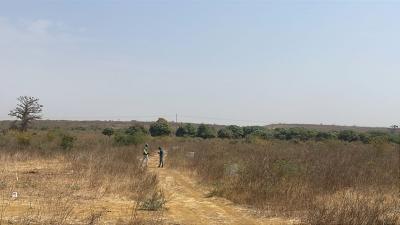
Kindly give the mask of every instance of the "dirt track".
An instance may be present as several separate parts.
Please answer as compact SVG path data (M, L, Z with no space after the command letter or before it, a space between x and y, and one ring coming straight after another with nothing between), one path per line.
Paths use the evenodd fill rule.
M174 169L169 169L167 164L165 168L157 168L158 159L156 155L150 158L150 171L155 172L159 177L161 186L166 194L168 200L167 205L166 218L167 224L186 225L198 225L221 224L244 225L262 224L271 225L282 225L293 224L293 222L288 220L277 218L265 218L257 217L251 210L240 207L225 199L214 197L206 197L207 193L197 184L194 179ZM165 163L168 163L167 158Z

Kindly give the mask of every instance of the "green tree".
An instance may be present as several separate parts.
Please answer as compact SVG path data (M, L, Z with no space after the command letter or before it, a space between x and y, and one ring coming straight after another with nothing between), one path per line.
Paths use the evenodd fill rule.
M335 134L331 132L323 132L321 131L320 133L319 131L315 137L316 140L318 141L331 140L336 138Z
M166 136L170 135L171 131L171 129L168 122L164 119L163 118L159 118L155 123L151 124L149 131L150 131L151 136Z
M180 126L176 131L175 135L178 137L184 137L188 134L187 133L184 127Z
M359 136L360 141L364 143L365 144L369 144L371 141L371 135L367 133L361 133L357 136Z
M192 124L186 123L188 124L185 124L184 128L185 128L187 135L187 136L191 137L195 137L197 132L196 126L195 128Z
M144 126L137 124L133 126L131 126L125 130L125 133L132 135L139 133L146 135L150 132L144 127Z
M266 129L264 127L258 126L245 126L247 127L243 127L243 130L244 136L251 135L261 136L266 133Z
M73 148L74 144L74 143L76 139L75 137L67 134L63 134L61 138L61 140L60 147L65 150L69 150Z
M204 124L200 124L197 131L197 137L200 137L205 139L210 138L214 138L216 137L216 133L214 128L206 125Z
M231 125L226 128L232 132L232 137L236 139L243 138L244 136L244 132L242 127L234 125Z
M177 137L195 137L196 135L196 128L191 124L188 123L183 126L181 126L177 129L176 134Z
M221 128L218 132L218 137L221 138L226 138L230 139L233 138L233 134L232 130L229 129L225 127L223 128Z
M102 132L102 134L109 137L113 135L114 133L114 129L112 128L105 128Z
M138 132L133 134L129 134L125 132L119 131L114 135L114 139L113 139L115 144L121 146L125 146L134 144L135 145L141 144L145 142L146 140L146 135L142 134L144 133Z
M340 131L338 135L338 139L344 141L350 142L357 141L359 140L359 136L355 131L349 130L342 130L344 131Z

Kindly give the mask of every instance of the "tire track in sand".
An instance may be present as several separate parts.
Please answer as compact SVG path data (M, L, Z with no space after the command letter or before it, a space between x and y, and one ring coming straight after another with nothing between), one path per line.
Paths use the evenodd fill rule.
M157 174L159 178L160 184L167 197L166 211L165 214L167 224L182 225L221 225L225 224L234 225L284 225L295 224L294 220L288 220L280 218L263 218L255 216L250 210L234 204L226 199L215 197L207 198L205 192L196 184L194 179L173 169L169 169L167 166L163 168L157 168L158 164L158 156L151 156L149 163L149 170Z

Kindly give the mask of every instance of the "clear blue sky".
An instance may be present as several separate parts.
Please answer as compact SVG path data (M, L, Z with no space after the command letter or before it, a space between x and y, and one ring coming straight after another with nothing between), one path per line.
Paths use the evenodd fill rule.
M314 123L368 126L387 126L400 123L400 1L317 1L152 1L58 0L12 1L0 0L0 119L11 119L6 115L16 103L16 98L21 95L38 96L45 107L44 113L45 119L70 119L155 120L159 115L173 121L176 112L181 121L229 124Z

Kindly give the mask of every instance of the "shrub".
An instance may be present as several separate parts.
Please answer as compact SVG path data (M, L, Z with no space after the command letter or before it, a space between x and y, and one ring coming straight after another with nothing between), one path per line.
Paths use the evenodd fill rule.
M186 135L186 130L182 127L180 126L176 131L175 135L178 137L185 137Z
M150 131L151 136L166 136L170 135L171 131L171 129L168 123L165 119L161 118L159 118L155 123L151 124L149 131Z
M328 140L332 140L337 138L335 134L331 132L318 132L316 136L315 137L316 140L319 141Z
M177 129L176 134L177 137L195 137L196 135L196 131L197 131L195 127L191 124L188 123L183 126L181 126Z
M132 134L132 135L125 132L117 132L114 136L114 143L119 146L136 145L144 143L146 140L146 135L140 132Z
M56 137L57 136L55 131L53 130L49 131L47 131L46 136L47 141L50 142L54 141Z
M206 125L204 124L200 124L197 131L197 137L200 137L204 139L210 138L214 138L216 137L216 133L214 128Z
M317 132L303 128L295 127L297 128L290 128L286 129L282 128L278 128L274 130L274 136L276 139L283 140L298 140L305 141L310 140L316 137L317 133Z
M229 129L232 133L232 137L236 139L241 138L245 137L244 136L244 133L243 128L235 125L231 125L226 128Z
M181 126L177 129L176 134L177 137L192 137L196 136L196 128L192 125L187 123L183 126Z
M142 202L140 208L144 210L156 211L164 208L164 207L166 203L166 199L164 193L160 190L155 190L157 191L153 191L153 192L149 198L144 200L143 204Z
M390 142L391 142L395 143L400 144L400 134L395 135L397 134L394 134L390 135L390 139L389 137Z
M135 125L133 126L132 126L125 130L125 133L132 135L134 135L140 133L144 135L147 135L149 133L147 129L144 126L140 125Z
M251 135L262 136L266 133L266 129L264 127L258 126L247 126L242 128L243 130L243 135L246 136Z
M102 132L102 134L109 137L113 135L114 133L114 129L112 128L105 128Z
M357 136L359 136L359 140L365 144L369 144L371 141L371 136L367 133L361 133Z
M229 139L233 137L233 133L230 129L226 128L223 128L219 130L218 133L218 137L221 138L229 138Z
M338 139L344 141L350 142L357 141L359 140L359 136L355 131L349 130L342 130L344 131L340 131L338 135Z
M26 146L30 145L32 137L33 136L29 133L25 132L17 132L16 134L16 138L18 145L25 146Z
M73 148L74 144L76 138L73 136L67 134L63 134L61 138L61 140L60 147L64 150L69 150Z
M186 131L187 136L191 137L195 137L196 135L197 130L196 129L192 124L186 123L188 124L185 124L184 128Z

